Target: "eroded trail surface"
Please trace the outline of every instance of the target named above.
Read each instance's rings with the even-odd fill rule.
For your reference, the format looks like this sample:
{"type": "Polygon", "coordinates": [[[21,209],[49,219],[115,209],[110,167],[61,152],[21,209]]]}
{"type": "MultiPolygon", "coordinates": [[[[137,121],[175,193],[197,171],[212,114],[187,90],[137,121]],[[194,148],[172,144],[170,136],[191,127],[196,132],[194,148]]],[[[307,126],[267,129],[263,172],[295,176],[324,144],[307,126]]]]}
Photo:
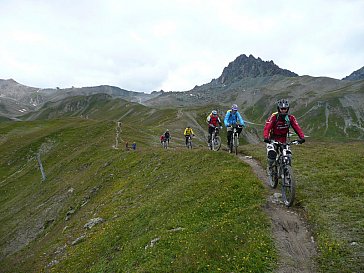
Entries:
{"type": "Polygon", "coordinates": [[[303,217],[300,216],[299,209],[295,208],[287,208],[281,203],[279,185],[276,189],[272,189],[268,184],[268,180],[266,172],[256,160],[246,156],[239,156],[241,160],[249,164],[258,177],[258,178],[262,180],[271,193],[267,201],[265,210],[271,219],[272,223],[272,233],[274,237],[279,256],[279,265],[276,272],[281,273],[311,273],[316,272],[314,260],[317,254],[315,242],[308,229],[308,226],[303,217]]]}

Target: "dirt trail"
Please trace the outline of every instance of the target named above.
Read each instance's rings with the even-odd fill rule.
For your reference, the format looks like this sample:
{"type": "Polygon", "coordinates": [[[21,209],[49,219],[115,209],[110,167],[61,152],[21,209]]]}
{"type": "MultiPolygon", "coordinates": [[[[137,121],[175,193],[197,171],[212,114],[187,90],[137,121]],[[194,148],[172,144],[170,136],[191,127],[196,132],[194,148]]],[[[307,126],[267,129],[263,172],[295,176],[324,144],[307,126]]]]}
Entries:
{"type": "Polygon", "coordinates": [[[245,156],[239,156],[239,158],[251,166],[256,175],[264,182],[263,184],[269,189],[270,193],[265,209],[266,212],[271,219],[272,225],[272,230],[279,256],[278,267],[276,272],[281,273],[312,273],[316,272],[314,261],[314,259],[317,255],[315,242],[314,242],[308,229],[308,226],[304,219],[299,215],[299,209],[295,208],[289,209],[279,202],[279,192],[278,187],[275,191],[268,186],[268,179],[265,171],[257,161],[245,156]]]}

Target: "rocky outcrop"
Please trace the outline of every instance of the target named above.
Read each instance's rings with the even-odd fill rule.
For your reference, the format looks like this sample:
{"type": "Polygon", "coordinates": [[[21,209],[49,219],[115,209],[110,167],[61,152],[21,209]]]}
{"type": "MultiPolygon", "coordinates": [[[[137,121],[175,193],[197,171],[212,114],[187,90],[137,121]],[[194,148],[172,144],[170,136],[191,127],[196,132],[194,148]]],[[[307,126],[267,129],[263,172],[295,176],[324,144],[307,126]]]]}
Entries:
{"type": "Polygon", "coordinates": [[[349,80],[351,81],[360,80],[364,79],[364,65],[363,67],[355,71],[348,76],[342,79],[343,80],[349,80]]]}
{"type": "Polygon", "coordinates": [[[264,61],[258,57],[257,59],[251,55],[248,57],[244,54],[237,57],[234,61],[229,63],[228,67],[225,67],[221,75],[216,81],[221,84],[229,83],[240,80],[244,78],[251,78],[271,76],[280,75],[290,77],[294,77],[298,76],[297,74],[288,70],[279,68],[273,61],[264,61]]]}

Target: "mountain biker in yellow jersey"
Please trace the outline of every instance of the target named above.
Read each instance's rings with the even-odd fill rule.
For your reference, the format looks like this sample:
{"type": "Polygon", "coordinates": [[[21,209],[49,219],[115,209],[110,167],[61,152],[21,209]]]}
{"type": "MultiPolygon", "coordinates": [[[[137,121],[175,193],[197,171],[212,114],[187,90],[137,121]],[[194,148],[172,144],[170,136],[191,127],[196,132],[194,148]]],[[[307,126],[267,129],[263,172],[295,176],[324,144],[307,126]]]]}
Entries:
{"type": "Polygon", "coordinates": [[[184,131],[184,134],[186,142],[185,143],[187,147],[188,141],[189,136],[194,136],[194,133],[191,127],[189,126],[187,126],[184,131]]]}
{"type": "Polygon", "coordinates": [[[208,144],[209,148],[211,146],[211,142],[212,134],[214,131],[216,129],[214,128],[219,126],[221,130],[222,126],[222,124],[220,119],[216,110],[212,110],[212,112],[208,115],[206,120],[208,124],[208,144]]]}
{"type": "Polygon", "coordinates": [[[291,126],[300,138],[298,142],[302,144],[305,142],[305,137],[303,132],[296,119],[293,115],[288,114],[289,108],[289,103],[287,99],[282,99],[277,101],[277,108],[278,112],[273,113],[266,122],[263,132],[264,140],[267,144],[267,151],[268,163],[271,167],[276,158],[277,153],[275,145],[271,143],[271,139],[282,143],[286,143],[287,139],[287,135],[291,126]]]}
{"type": "MultiPolygon", "coordinates": [[[[242,127],[246,127],[243,119],[238,111],[238,106],[235,104],[233,104],[231,108],[231,110],[228,110],[224,119],[224,124],[227,129],[227,144],[229,148],[230,146],[230,142],[233,131],[232,125],[240,124],[242,127]]],[[[239,136],[243,128],[239,127],[237,129],[239,136]]]]}

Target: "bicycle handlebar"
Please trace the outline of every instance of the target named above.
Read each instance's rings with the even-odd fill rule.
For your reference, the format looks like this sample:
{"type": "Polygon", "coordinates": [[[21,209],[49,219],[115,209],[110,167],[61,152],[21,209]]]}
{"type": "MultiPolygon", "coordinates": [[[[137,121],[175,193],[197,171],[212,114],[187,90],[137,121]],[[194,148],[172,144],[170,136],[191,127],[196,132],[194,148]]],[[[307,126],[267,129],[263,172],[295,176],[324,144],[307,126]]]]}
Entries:
{"type": "Polygon", "coordinates": [[[297,145],[302,144],[298,141],[300,140],[295,140],[285,143],[280,142],[273,140],[272,139],[270,143],[280,145],[297,145]]]}
{"type": "Polygon", "coordinates": [[[242,128],[245,126],[238,124],[234,124],[226,127],[228,127],[235,128],[233,127],[238,128],[242,128]]]}

